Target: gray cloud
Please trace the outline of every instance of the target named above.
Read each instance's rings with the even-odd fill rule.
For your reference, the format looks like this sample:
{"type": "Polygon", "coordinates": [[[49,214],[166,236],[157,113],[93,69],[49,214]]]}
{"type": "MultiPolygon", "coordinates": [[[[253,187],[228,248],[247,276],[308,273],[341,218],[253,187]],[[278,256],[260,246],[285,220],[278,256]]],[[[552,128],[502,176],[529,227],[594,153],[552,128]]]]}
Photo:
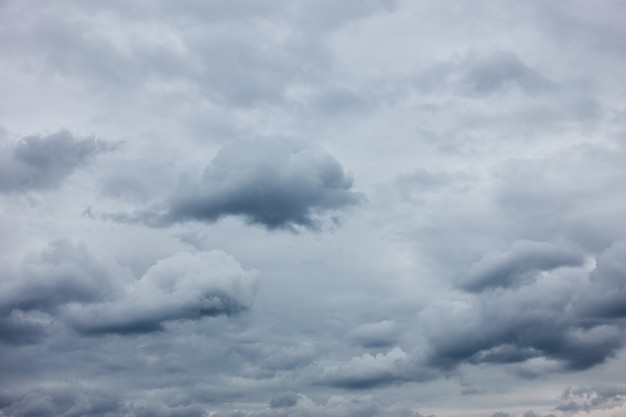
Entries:
{"type": "Polygon", "coordinates": [[[111,417],[118,416],[121,408],[121,404],[118,398],[98,390],[88,389],[78,385],[63,383],[52,387],[42,387],[27,391],[16,390],[0,392],[0,408],[5,416],[18,417],[34,416],[43,417],[77,417],[87,415],[97,417],[111,417]]]}
{"type": "MultiPolygon", "coordinates": [[[[459,363],[523,363],[534,358],[545,358],[556,361],[562,365],[564,370],[584,370],[600,364],[613,357],[624,344],[622,324],[611,320],[600,320],[593,312],[600,310],[606,305],[606,298],[597,295],[618,291],[611,301],[617,303],[622,296],[619,290],[621,284],[601,277],[616,275],[606,272],[607,259],[617,259],[618,246],[620,255],[623,248],[619,245],[608,249],[598,256],[597,265],[591,272],[582,272],[585,278],[575,277],[574,272],[560,274],[554,270],[543,279],[509,292],[486,292],[478,295],[469,303],[447,303],[429,306],[420,314],[427,320],[437,324],[430,325],[430,340],[432,349],[427,362],[434,366],[445,369],[456,367],[459,363]],[[578,282],[574,287],[568,279],[569,275],[578,282]]],[[[539,262],[543,268],[556,266],[564,261],[576,264],[580,262],[576,252],[561,252],[562,247],[541,245],[547,252],[539,262]]],[[[513,271],[509,260],[516,257],[505,256],[502,263],[495,262],[496,270],[513,271]]],[[[533,260],[526,259],[525,267],[535,268],[538,264],[533,260]]],[[[624,269],[619,260],[619,270],[624,269]]],[[[528,258],[525,253],[521,258],[528,258]]]]}
{"type": "Polygon", "coordinates": [[[93,256],[84,245],[74,244],[65,240],[57,240],[52,242],[38,254],[33,254],[25,258],[19,268],[6,272],[0,284],[0,340],[6,343],[15,343],[19,344],[36,342],[48,334],[47,328],[54,315],[58,315],[63,307],[71,303],[88,303],[113,299],[121,289],[114,279],[114,274],[121,273],[121,269],[110,267],[93,256]]]}
{"type": "Polygon", "coordinates": [[[594,285],[588,293],[578,301],[577,306],[581,313],[581,315],[588,316],[591,321],[619,319],[626,317],[626,241],[616,241],[597,258],[597,263],[596,267],[591,275],[591,280],[594,285]]]}
{"type": "Polygon", "coordinates": [[[625,65],[623,11],[620,0],[553,2],[424,2],[376,0],[182,0],[178,1],[36,2],[5,0],[0,7],[0,112],[6,129],[0,128],[0,416],[54,415],[282,417],[416,417],[419,409],[440,415],[491,416],[496,410],[517,417],[580,414],[619,414],[619,409],[591,409],[612,404],[610,392],[587,394],[574,387],[557,410],[547,397],[558,385],[587,386],[592,382],[623,383],[625,324],[626,194],[623,93],[625,65]],[[109,145],[77,134],[80,130],[125,141],[124,148],[103,157],[109,145]],[[62,125],[72,130],[18,141],[14,132],[55,132],[62,125]],[[317,233],[267,233],[309,229],[317,233]],[[60,235],[85,245],[54,240],[60,235]]]}
{"type": "Polygon", "coordinates": [[[312,228],[318,227],[320,218],[361,202],[364,198],[362,194],[351,191],[352,181],[339,162],[323,150],[305,147],[287,141],[264,139],[233,142],[225,146],[205,169],[198,184],[181,189],[170,199],[166,213],[162,215],[147,213],[139,215],[139,219],[154,224],[167,224],[191,220],[213,222],[225,216],[241,216],[249,223],[262,225],[269,229],[291,229],[297,226],[312,228]]]}
{"type": "Polygon", "coordinates": [[[254,272],[244,270],[234,258],[221,251],[191,253],[181,252],[158,261],[137,280],[125,269],[116,264],[111,266],[97,259],[82,245],[75,245],[63,240],[53,242],[39,254],[27,257],[20,268],[12,274],[12,278],[0,281],[0,339],[6,343],[18,344],[38,341],[47,334],[46,328],[50,322],[59,319],[84,334],[129,334],[161,331],[165,322],[179,320],[195,320],[205,317],[237,314],[251,307],[256,289],[254,272]]]}
{"type": "Polygon", "coordinates": [[[617,385],[604,385],[598,384],[591,386],[587,386],[576,388],[569,388],[565,389],[555,410],[561,411],[570,414],[575,414],[582,411],[588,413],[594,410],[603,410],[615,408],[623,405],[626,400],[626,387],[617,385]]]}
{"type": "Polygon", "coordinates": [[[422,417],[422,414],[408,408],[399,406],[386,406],[368,397],[348,399],[338,396],[330,397],[325,404],[317,402],[303,395],[298,395],[299,399],[295,405],[290,407],[285,407],[264,409],[253,411],[241,410],[222,412],[210,413],[210,417],[309,417],[313,416],[332,417],[422,417]]]}
{"type": "Polygon", "coordinates": [[[440,374],[418,364],[413,357],[405,352],[399,346],[385,353],[381,353],[374,355],[367,353],[353,358],[349,361],[337,366],[327,367],[319,377],[317,383],[334,387],[355,390],[369,389],[410,382],[422,382],[434,379],[440,374]]]}
{"type": "Polygon", "coordinates": [[[293,393],[284,393],[279,396],[272,398],[270,402],[270,408],[292,407],[296,405],[301,397],[297,394],[293,393]]]}
{"type": "Polygon", "coordinates": [[[123,296],[115,301],[69,306],[66,312],[67,319],[76,330],[84,334],[102,334],[111,333],[122,334],[147,333],[163,330],[163,323],[176,320],[196,320],[202,317],[237,314],[251,307],[256,289],[256,282],[252,272],[243,270],[234,258],[221,251],[195,253],[180,252],[168,258],[160,260],[154,265],[137,281],[128,285],[123,296]]]}
{"type": "Polygon", "coordinates": [[[372,323],[367,323],[359,326],[348,333],[348,338],[352,341],[364,347],[386,347],[394,344],[398,339],[401,333],[401,330],[398,324],[390,320],[384,320],[384,321],[372,323]]]}
{"type": "Polygon", "coordinates": [[[113,145],[91,138],[78,138],[65,129],[56,133],[45,135],[34,135],[26,137],[15,143],[5,144],[4,148],[0,154],[0,192],[20,192],[32,190],[41,190],[57,188],[69,176],[78,168],[88,162],[93,156],[112,149],[113,145]]]}
{"type": "Polygon", "coordinates": [[[547,271],[566,266],[580,266],[584,261],[583,252],[567,246],[544,242],[518,241],[513,244],[509,250],[501,253],[491,253],[486,255],[470,267],[468,271],[457,282],[458,286],[468,291],[476,292],[492,288],[501,288],[516,287],[533,282],[541,271],[547,271]]]}

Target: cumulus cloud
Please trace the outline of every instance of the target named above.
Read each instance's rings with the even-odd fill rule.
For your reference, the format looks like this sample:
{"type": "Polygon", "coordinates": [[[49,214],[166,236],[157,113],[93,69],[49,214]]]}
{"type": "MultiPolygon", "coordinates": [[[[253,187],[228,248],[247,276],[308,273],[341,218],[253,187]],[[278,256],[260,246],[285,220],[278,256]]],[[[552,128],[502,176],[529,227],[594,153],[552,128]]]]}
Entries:
{"type": "Polygon", "coordinates": [[[563,245],[548,242],[516,241],[507,252],[495,253],[490,253],[486,255],[470,267],[466,274],[462,276],[458,282],[459,287],[474,292],[492,288],[500,288],[517,287],[534,281],[542,271],[547,271],[566,266],[581,266],[584,261],[584,254],[579,250],[563,245]]]}
{"type": "Polygon", "coordinates": [[[83,138],[77,137],[67,130],[63,130],[56,133],[45,135],[34,135],[26,137],[17,142],[6,144],[0,152],[0,192],[8,193],[35,190],[43,190],[56,188],[79,167],[86,164],[93,156],[112,149],[113,146],[102,141],[91,138],[83,138]]]}
{"type": "Polygon", "coordinates": [[[269,229],[292,229],[297,226],[316,228],[322,216],[332,214],[362,201],[364,195],[351,191],[352,180],[337,160],[321,149],[301,146],[289,141],[268,139],[235,141],[225,146],[205,169],[198,183],[189,187],[182,187],[168,202],[167,212],[161,215],[149,212],[141,214],[136,217],[150,224],[167,224],[191,220],[213,222],[225,216],[238,216],[244,218],[248,223],[261,225],[269,229]]]}
{"type": "Polygon", "coordinates": [[[37,341],[46,334],[45,330],[49,320],[48,315],[58,315],[63,306],[71,303],[88,303],[113,299],[121,288],[113,276],[119,274],[123,275],[124,271],[116,266],[111,267],[91,254],[84,245],[71,243],[65,240],[57,240],[52,242],[39,253],[27,256],[19,267],[5,271],[0,282],[0,340],[9,343],[25,343],[37,341]]]}
{"type": "Polygon", "coordinates": [[[244,410],[239,410],[211,412],[207,415],[210,417],[308,417],[312,416],[331,417],[422,417],[422,415],[416,411],[409,408],[398,406],[386,406],[369,397],[358,397],[350,399],[338,396],[331,396],[325,404],[319,403],[304,395],[299,394],[297,403],[292,406],[286,407],[277,407],[252,411],[244,410]]]}
{"type": "Polygon", "coordinates": [[[220,251],[194,253],[180,252],[168,258],[160,260],[154,265],[137,281],[126,287],[124,296],[113,301],[69,306],[66,314],[75,329],[84,334],[98,334],[115,333],[119,334],[144,333],[163,330],[163,323],[176,320],[189,320],[215,316],[237,314],[251,307],[256,289],[256,282],[253,272],[244,270],[232,256],[220,251]]]}
{"type": "Polygon", "coordinates": [[[124,401],[122,397],[105,391],[91,388],[79,383],[58,382],[52,386],[40,386],[33,389],[15,389],[0,391],[0,415],[14,417],[27,417],[31,416],[46,417],[78,417],[82,416],[105,417],[117,417],[121,416],[134,417],[204,417],[208,414],[200,405],[176,406],[169,406],[157,401],[124,401]]]}
{"type": "Polygon", "coordinates": [[[28,256],[20,266],[0,282],[0,340],[12,344],[36,342],[46,335],[50,322],[58,319],[84,334],[129,333],[142,333],[163,330],[163,323],[176,320],[192,320],[207,316],[230,315],[237,314],[251,307],[256,289],[255,272],[244,270],[232,256],[220,251],[191,253],[182,252],[158,261],[138,280],[126,269],[114,263],[108,263],[93,256],[84,245],[59,240],[53,242],[40,253],[28,256]]]}
{"type": "MultiPolygon", "coordinates": [[[[461,363],[523,363],[540,358],[554,361],[567,370],[584,370],[600,364],[613,357],[623,345],[623,328],[619,322],[600,318],[608,316],[597,314],[607,308],[607,297],[616,306],[623,297],[621,291],[624,267],[621,258],[623,248],[618,244],[609,248],[598,256],[596,266],[590,271],[583,266],[563,274],[552,271],[541,280],[506,292],[483,292],[466,302],[437,302],[427,307],[419,315],[432,348],[426,362],[438,368],[452,368],[461,363]]],[[[476,282],[487,282],[512,272],[517,274],[535,269],[550,269],[567,264],[577,265],[582,259],[577,253],[552,245],[525,245],[503,256],[480,262],[476,282]],[[539,248],[547,250],[545,255],[538,256],[534,251],[539,248]]],[[[622,317],[618,310],[611,309],[610,317],[622,317]]]]}
{"type": "Polygon", "coordinates": [[[319,379],[318,384],[354,390],[373,388],[412,381],[424,381],[433,379],[437,374],[424,368],[420,368],[413,358],[398,346],[386,353],[381,353],[374,355],[367,353],[353,358],[349,361],[340,365],[327,367],[319,379]]]}

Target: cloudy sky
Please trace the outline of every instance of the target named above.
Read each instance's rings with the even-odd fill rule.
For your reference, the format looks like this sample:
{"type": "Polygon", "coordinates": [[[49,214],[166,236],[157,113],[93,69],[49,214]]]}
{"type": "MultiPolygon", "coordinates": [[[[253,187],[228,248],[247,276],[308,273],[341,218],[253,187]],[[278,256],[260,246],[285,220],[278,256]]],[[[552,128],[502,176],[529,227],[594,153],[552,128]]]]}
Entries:
{"type": "Polygon", "coordinates": [[[626,415],[626,48],[626,3],[619,0],[437,1],[387,0],[162,0],[158,1],[2,0],[0,8],[0,416],[257,417],[616,417],[626,415]]]}

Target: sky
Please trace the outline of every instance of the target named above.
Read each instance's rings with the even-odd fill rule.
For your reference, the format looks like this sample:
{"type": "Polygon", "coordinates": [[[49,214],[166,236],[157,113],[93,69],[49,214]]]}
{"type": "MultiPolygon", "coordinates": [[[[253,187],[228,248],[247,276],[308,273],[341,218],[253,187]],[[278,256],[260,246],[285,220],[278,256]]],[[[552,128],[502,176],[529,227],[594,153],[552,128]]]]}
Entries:
{"type": "Polygon", "coordinates": [[[0,9],[0,417],[430,417],[622,417],[626,415],[626,28],[626,3],[620,0],[434,1],[388,0],[161,0],[157,1],[1,0],[0,9]]]}

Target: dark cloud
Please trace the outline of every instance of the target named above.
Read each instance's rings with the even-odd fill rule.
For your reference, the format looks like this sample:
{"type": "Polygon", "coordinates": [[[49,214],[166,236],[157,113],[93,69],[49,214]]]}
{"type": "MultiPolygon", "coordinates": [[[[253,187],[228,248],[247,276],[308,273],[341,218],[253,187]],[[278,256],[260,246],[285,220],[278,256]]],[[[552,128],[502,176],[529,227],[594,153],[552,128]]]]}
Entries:
{"type": "Polygon", "coordinates": [[[610,409],[622,406],[626,400],[626,387],[617,385],[599,385],[588,386],[576,388],[567,388],[561,396],[559,404],[554,409],[571,414],[575,414],[582,411],[588,413],[594,410],[601,410],[610,409]]]}
{"type": "Polygon", "coordinates": [[[490,253],[471,266],[458,282],[458,286],[468,291],[476,292],[492,288],[502,288],[517,287],[534,281],[542,271],[547,271],[566,266],[580,266],[585,261],[582,251],[567,246],[544,242],[518,241],[513,244],[509,250],[501,253],[490,253]]]}
{"type": "Polygon", "coordinates": [[[120,289],[116,284],[113,275],[121,271],[109,267],[90,253],[84,245],[76,244],[63,240],[57,240],[52,242],[39,253],[28,256],[16,270],[7,272],[0,283],[0,338],[6,343],[19,343],[36,342],[46,335],[47,324],[63,307],[70,303],[88,303],[113,299],[120,289]]]}
{"type": "MultiPolygon", "coordinates": [[[[606,304],[605,294],[609,293],[612,302],[618,303],[620,291],[621,277],[614,281],[602,277],[621,275],[606,272],[607,259],[620,259],[622,248],[617,245],[610,248],[598,256],[597,266],[591,272],[579,271],[583,278],[576,276],[574,271],[566,271],[561,274],[553,271],[540,281],[506,292],[487,292],[480,294],[470,303],[443,304],[430,306],[421,313],[426,320],[438,320],[439,325],[432,325],[430,339],[432,350],[427,362],[436,367],[453,368],[461,363],[523,363],[534,358],[545,358],[559,362],[565,370],[584,370],[600,364],[613,357],[624,344],[622,324],[609,319],[601,319],[591,312],[600,311],[606,304]]],[[[541,249],[547,249],[545,256],[540,256],[538,261],[527,253],[519,256],[525,268],[551,268],[564,263],[578,264],[581,260],[576,252],[562,251],[562,247],[542,244],[541,249]]],[[[510,259],[518,259],[510,254],[502,258],[504,262],[495,262],[496,270],[519,271],[511,267],[510,259]]],[[[617,270],[623,271],[623,266],[619,260],[616,265],[620,265],[617,270]]]]}
{"type": "Polygon", "coordinates": [[[113,149],[114,146],[105,142],[91,138],[82,138],[76,137],[66,129],[59,132],[47,135],[34,135],[26,137],[17,142],[5,145],[0,154],[0,192],[20,192],[32,190],[41,190],[57,188],[69,176],[78,168],[86,163],[95,155],[113,149]]]}
{"type": "Polygon", "coordinates": [[[590,291],[576,303],[580,311],[581,315],[588,317],[592,321],[602,320],[621,319],[626,317],[626,241],[619,241],[614,243],[597,258],[597,265],[590,277],[593,285],[590,291]]]}
{"type": "Polygon", "coordinates": [[[0,343],[12,345],[20,345],[37,343],[49,335],[45,321],[38,320],[30,315],[14,310],[10,314],[0,317],[0,343]]]}
{"type": "Polygon", "coordinates": [[[213,222],[225,216],[241,216],[249,223],[262,225],[269,229],[292,229],[297,226],[315,228],[319,226],[320,218],[361,202],[364,198],[362,194],[351,191],[352,181],[339,162],[322,149],[303,147],[291,142],[279,140],[260,139],[233,142],[225,146],[205,169],[198,184],[182,189],[168,201],[169,206],[165,214],[146,213],[139,215],[139,219],[151,224],[167,224],[191,220],[213,222]]]}

